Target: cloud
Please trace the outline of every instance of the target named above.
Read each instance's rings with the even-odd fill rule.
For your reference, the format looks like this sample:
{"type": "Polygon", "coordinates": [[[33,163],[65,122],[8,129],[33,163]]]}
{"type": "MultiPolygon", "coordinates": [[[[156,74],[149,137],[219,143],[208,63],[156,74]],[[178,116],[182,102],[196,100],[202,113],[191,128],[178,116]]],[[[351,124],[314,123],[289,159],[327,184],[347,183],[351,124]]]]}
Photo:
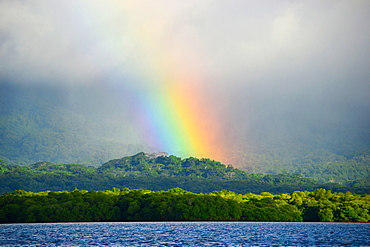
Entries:
{"type": "Polygon", "coordinates": [[[161,80],[149,80],[156,77],[170,74],[175,78],[195,78],[204,87],[206,102],[214,102],[214,110],[231,130],[230,136],[237,138],[255,130],[250,126],[283,126],[321,121],[334,124],[350,115],[352,124],[357,121],[364,123],[368,120],[370,81],[369,16],[370,2],[365,0],[351,1],[335,0],[317,1],[247,1],[235,0],[226,2],[217,0],[201,1],[88,1],[61,2],[57,1],[14,1],[2,0],[0,4],[0,79],[7,82],[67,84],[72,91],[80,85],[94,86],[92,98],[99,96],[99,88],[103,84],[110,84],[128,98],[133,86],[149,92],[161,80]]]}
{"type": "Polygon", "coordinates": [[[191,69],[214,76],[221,81],[239,75],[243,78],[265,78],[267,74],[285,74],[302,73],[311,74],[314,70],[319,74],[337,73],[358,66],[363,70],[368,63],[369,51],[367,45],[369,40],[368,29],[368,15],[369,3],[365,1],[350,2],[346,1],[283,1],[278,4],[273,1],[233,1],[227,4],[220,1],[205,1],[201,3],[185,3],[181,1],[162,1],[153,3],[149,1],[120,3],[115,0],[109,3],[85,1],[59,3],[52,1],[1,1],[1,40],[2,74],[29,68],[35,76],[39,74],[51,74],[57,77],[74,74],[77,78],[87,76],[98,71],[124,68],[131,61],[135,61],[135,55],[166,59],[179,63],[183,59],[190,59],[194,66],[188,65],[191,69]]]}

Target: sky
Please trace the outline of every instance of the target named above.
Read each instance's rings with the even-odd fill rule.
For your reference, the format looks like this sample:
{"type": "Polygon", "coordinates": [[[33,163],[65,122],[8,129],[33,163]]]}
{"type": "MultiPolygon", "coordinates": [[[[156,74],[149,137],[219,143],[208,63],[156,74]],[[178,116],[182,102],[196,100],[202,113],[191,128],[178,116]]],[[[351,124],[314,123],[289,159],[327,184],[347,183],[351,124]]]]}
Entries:
{"type": "Polygon", "coordinates": [[[90,105],[90,109],[103,118],[109,117],[111,121],[122,122],[122,127],[117,137],[131,135],[140,143],[153,146],[156,150],[186,156],[208,157],[228,161],[235,150],[248,152],[257,148],[258,139],[269,143],[281,135],[296,139],[299,133],[310,134],[314,131],[332,129],[360,136],[368,135],[370,123],[370,2],[366,0],[344,1],[340,0],[300,1],[237,0],[229,1],[210,0],[194,1],[167,0],[151,1],[110,1],[0,0],[0,83],[9,83],[17,87],[28,86],[47,87],[51,85],[63,89],[66,93],[66,103],[73,109],[81,109],[81,105],[90,105]]]}

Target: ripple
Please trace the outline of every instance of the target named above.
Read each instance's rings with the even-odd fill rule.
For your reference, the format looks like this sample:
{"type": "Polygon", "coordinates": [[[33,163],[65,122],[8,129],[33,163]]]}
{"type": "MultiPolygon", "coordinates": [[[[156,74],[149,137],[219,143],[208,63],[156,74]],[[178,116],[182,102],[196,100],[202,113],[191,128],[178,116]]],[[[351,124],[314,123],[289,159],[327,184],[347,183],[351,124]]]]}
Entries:
{"type": "Polygon", "coordinates": [[[0,246],[7,246],[185,246],[311,246],[342,246],[346,245],[357,246],[370,246],[370,224],[338,223],[280,223],[258,222],[131,222],[129,223],[62,223],[40,224],[8,224],[0,225],[0,246]]]}

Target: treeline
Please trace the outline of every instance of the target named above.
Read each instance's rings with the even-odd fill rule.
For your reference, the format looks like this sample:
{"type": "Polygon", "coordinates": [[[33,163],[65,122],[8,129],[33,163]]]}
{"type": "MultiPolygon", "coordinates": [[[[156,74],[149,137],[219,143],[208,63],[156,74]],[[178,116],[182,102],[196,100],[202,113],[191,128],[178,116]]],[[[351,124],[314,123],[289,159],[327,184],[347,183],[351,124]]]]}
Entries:
{"type": "Polygon", "coordinates": [[[72,192],[64,191],[57,192],[47,191],[37,193],[20,190],[0,195],[0,222],[4,223],[25,222],[66,222],[131,221],[291,221],[368,222],[370,221],[370,195],[359,195],[348,192],[344,193],[336,193],[323,189],[319,189],[313,192],[299,191],[274,195],[266,192],[258,194],[238,194],[234,192],[225,190],[196,194],[177,188],[170,189],[166,191],[154,191],[137,189],[133,190],[115,188],[105,191],[90,191],[74,189],[72,192]]]}
{"type": "Polygon", "coordinates": [[[244,158],[238,163],[242,164],[241,169],[248,172],[256,172],[272,174],[278,174],[288,172],[294,174],[296,173],[306,177],[314,178],[323,183],[330,182],[336,182],[349,185],[355,184],[364,179],[370,178],[370,151],[364,150],[354,155],[343,156],[334,154],[326,150],[312,150],[308,149],[300,150],[300,152],[294,152],[293,148],[288,152],[282,150],[279,152],[275,149],[271,148],[270,152],[259,154],[253,154],[243,153],[235,155],[244,158]]]}
{"type": "Polygon", "coordinates": [[[137,189],[165,190],[176,187],[180,187],[195,193],[208,193],[212,191],[226,189],[243,194],[251,192],[256,193],[266,192],[279,193],[298,191],[312,191],[319,188],[323,188],[337,192],[349,191],[360,194],[365,193],[370,193],[370,186],[365,182],[355,186],[345,186],[335,183],[320,183],[312,179],[304,178],[297,174],[265,175],[245,172],[209,159],[188,158],[184,159],[174,156],[166,156],[162,153],[152,154],[139,153],[136,155],[110,161],[97,168],[78,164],[56,164],[48,162],[41,162],[31,165],[6,165],[0,162],[0,193],[11,192],[15,190],[37,191],[54,190],[52,191],[72,190],[76,187],[85,190],[107,190],[113,187],[137,189]]]}

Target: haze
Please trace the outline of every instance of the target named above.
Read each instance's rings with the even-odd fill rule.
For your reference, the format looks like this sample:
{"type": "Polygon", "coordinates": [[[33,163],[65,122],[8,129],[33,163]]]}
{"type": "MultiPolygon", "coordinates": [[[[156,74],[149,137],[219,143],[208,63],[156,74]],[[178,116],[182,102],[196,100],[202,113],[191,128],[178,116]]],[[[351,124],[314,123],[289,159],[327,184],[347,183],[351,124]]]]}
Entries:
{"type": "Polygon", "coordinates": [[[153,79],[156,73],[172,72],[181,78],[196,77],[201,84],[204,99],[222,126],[219,140],[230,144],[229,156],[226,162],[248,162],[239,157],[241,153],[261,153],[283,145],[287,148],[292,148],[286,143],[316,146],[342,155],[359,143],[368,150],[370,137],[369,127],[370,119],[370,1],[343,1],[191,1],[27,1],[1,0],[0,5],[0,87],[3,92],[2,104],[19,101],[19,97],[26,95],[30,97],[27,102],[33,102],[37,99],[50,97],[49,102],[86,116],[102,128],[113,128],[108,131],[109,140],[125,144],[142,144],[149,151],[167,151],[148,146],[139,129],[135,128],[137,114],[132,106],[138,98],[145,97],[163,82],[153,79]]]}

